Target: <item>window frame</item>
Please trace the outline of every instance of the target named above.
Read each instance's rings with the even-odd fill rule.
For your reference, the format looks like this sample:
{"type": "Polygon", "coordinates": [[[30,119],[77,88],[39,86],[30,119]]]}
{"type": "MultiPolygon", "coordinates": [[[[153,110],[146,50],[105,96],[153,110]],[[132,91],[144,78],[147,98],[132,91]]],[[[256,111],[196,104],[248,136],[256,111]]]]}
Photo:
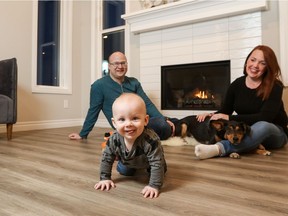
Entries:
{"type": "MultiPolygon", "coordinates": [[[[125,25],[110,28],[104,29],[103,28],[103,23],[102,19],[103,15],[103,0],[99,0],[101,1],[92,1],[92,7],[90,8],[96,8],[96,10],[92,9],[91,14],[92,22],[91,22],[95,27],[95,23],[97,28],[91,27],[93,33],[91,38],[97,38],[95,39],[97,40],[92,42],[92,47],[94,47],[94,49],[92,49],[91,57],[93,57],[90,59],[95,59],[96,56],[100,56],[102,58],[96,58],[97,60],[95,61],[96,65],[92,63],[91,79],[91,83],[92,83],[97,79],[102,77],[102,62],[104,58],[103,51],[104,48],[102,38],[103,34],[112,33],[114,32],[123,30],[124,32],[125,37],[124,41],[125,53],[126,51],[126,27],[127,23],[125,21],[125,25]],[[92,21],[96,19],[97,19],[96,23],[92,21]],[[95,72],[94,68],[97,68],[96,73],[95,72]],[[92,36],[95,35],[96,37],[92,36]],[[97,44],[98,46],[95,45],[97,44]]],[[[125,7],[127,3],[127,1],[126,0],[125,1],[125,7]]]]}
{"type": "Polygon", "coordinates": [[[61,1],[60,12],[60,35],[59,58],[59,86],[51,86],[37,85],[37,54],[38,22],[38,0],[33,0],[33,9],[32,44],[32,93],[62,94],[72,94],[72,24],[73,16],[72,12],[73,6],[73,1],[61,1]]]}

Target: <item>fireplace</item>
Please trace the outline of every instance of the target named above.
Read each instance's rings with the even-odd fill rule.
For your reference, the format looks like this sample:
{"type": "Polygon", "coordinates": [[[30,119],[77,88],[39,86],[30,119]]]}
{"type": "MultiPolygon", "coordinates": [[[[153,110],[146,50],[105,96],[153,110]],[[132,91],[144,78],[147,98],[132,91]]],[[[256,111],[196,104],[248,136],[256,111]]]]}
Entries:
{"type": "Polygon", "coordinates": [[[230,83],[230,60],[226,60],[224,61],[219,61],[187,64],[175,65],[161,66],[161,110],[215,110],[219,109],[225,96],[225,94],[230,83]]]}

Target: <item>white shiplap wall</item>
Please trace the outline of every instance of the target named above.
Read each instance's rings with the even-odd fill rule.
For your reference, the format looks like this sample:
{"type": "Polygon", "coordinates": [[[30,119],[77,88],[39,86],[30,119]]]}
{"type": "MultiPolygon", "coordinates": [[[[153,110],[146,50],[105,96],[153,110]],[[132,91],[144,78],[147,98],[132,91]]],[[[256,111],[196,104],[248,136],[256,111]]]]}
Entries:
{"type": "MultiPolygon", "coordinates": [[[[145,91],[160,111],[161,103],[160,99],[161,95],[161,65],[167,65],[181,64],[212,61],[227,60],[231,60],[231,81],[242,75],[244,61],[251,49],[262,42],[261,23],[261,11],[253,13],[225,18],[199,23],[192,24],[144,33],[140,33],[140,80],[145,91]]],[[[185,116],[204,112],[202,111],[196,111],[162,110],[163,115],[180,118],[185,116]]]]}

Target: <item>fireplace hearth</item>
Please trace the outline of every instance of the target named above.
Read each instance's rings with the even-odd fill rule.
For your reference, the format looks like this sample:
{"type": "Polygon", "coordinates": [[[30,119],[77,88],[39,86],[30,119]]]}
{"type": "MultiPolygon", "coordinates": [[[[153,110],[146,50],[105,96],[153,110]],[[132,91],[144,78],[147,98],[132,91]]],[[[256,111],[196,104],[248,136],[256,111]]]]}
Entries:
{"type": "Polygon", "coordinates": [[[208,62],[188,64],[161,66],[161,109],[166,110],[215,110],[219,109],[224,98],[228,87],[230,83],[230,60],[226,60],[224,61],[208,62]]]}

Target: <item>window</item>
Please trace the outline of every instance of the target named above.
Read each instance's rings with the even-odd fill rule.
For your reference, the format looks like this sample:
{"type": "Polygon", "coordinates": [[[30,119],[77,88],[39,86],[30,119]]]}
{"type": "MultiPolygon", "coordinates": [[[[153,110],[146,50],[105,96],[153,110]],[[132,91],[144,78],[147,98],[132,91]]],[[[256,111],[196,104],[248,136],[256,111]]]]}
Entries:
{"type": "Polygon", "coordinates": [[[33,27],[33,49],[32,58],[33,60],[32,65],[33,69],[32,78],[32,91],[40,93],[62,93],[72,94],[71,85],[71,68],[72,24],[72,1],[58,1],[56,0],[52,1],[48,0],[44,1],[34,1],[33,16],[34,20],[33,27]]]}
{"type": "Polygon", "coordinates": [[[125,1],[123,0],[118,1],[104,0],[103,3],[103,29],[106,29],[121,26],[125,25],[125,21],[121,18],[121,15],[125,14],[125,1]]]}
{"type": "Polygon", "coordinates": [[[59,86],[59,48],[60,14],[60,1],[38,1],[38,32],[37,55],[37,85],[59,86]]]}
{"type": "Polygon", "coordinates": [[[104,33],[102,39],[103,37],[102,45],[103,43],[103,64],[102,66],[103,76],[108,74],[108,58],[112,53],[116,51],[120,51],[124,53],[125,48],[124,45],[124,30],[121,30],[119,31],[104,33]]]}
{"type": "Polygon", "coordinates": [[[121,15],[125,14],[125,0],[115,1],[105,0],[107,1],[103,1],[103,8],[102,15],[103,13],[102,34],[102,48],[103,46],[102,53],[102,76],[108,75],[108,58],[113,52],[118,51],[125,53],[125,46],[124,42],[125,38],[124,35],[125,21],[121,17],[121,15]]]}

